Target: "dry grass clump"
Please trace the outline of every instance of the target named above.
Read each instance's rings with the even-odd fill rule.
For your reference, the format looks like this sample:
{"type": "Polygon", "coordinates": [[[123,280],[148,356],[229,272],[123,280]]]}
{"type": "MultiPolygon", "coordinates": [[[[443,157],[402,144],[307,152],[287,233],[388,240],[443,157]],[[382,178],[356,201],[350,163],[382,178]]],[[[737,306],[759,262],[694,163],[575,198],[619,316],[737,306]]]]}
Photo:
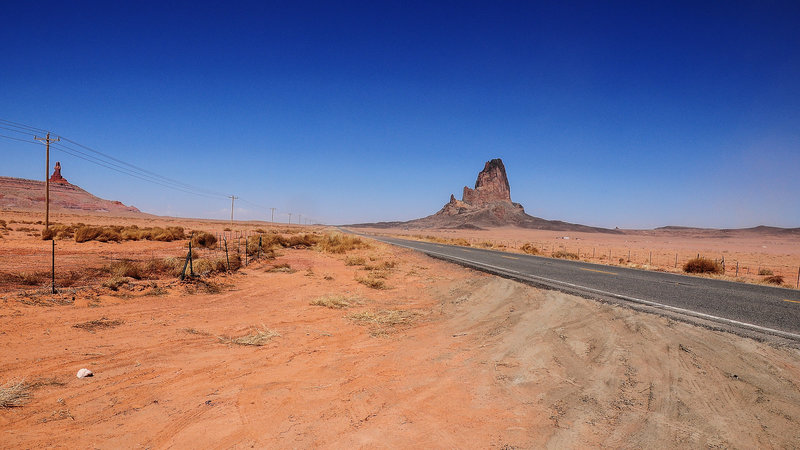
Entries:
{"type": "Polygon", "coordinates": [[[348,256],[345,260],[345,265],[350,266],[357,266],[361,265],[362,266],[366,264],[366,261],[364,257],[358,256],[348,256]]]}
{"type": "Polygon", "coordinates": [[[316,306],[321,306],[332,309],[338,309],[347,308],[357,303],[357,297],[349,297],[341,295],[325,295],[327,296],[320,297],[311,301],[309,305],[316,306]]]}
{"type": "Polygon", "coordinates": [[[703,273],[718,274],[722,273],[722,265],[708,258],[701,257],[697,257],[686,262],[683,267],[683,271],[687,273],[703,273]]]}
{"type": "Polygon", "coordinates": [[[210,249],[214,249],[217,243],[217,239],[215,235],[207,232],[199,232],[194,234],[192,241],[193,245],[210,249]]]}
{"type": "Polygon", "coordinates": [[[287,263],[283,263],[281,264],[277,264],[266,270],[267,272],[278,273],[292,273],[297,272],[287,263]]]}
{"type": "Polygon", "coordinates": [[[110,320],[104,317],[102,317],[99,319],[76,324],[73,325],[73,328],[77,328],[92,332],[98,329],[102,329],[111,328],[118,326],[124,323],[122,320],[110,320]]]}
{"type": "Polygon", "coordinates": [[[369,275],[371,276],[365,277],[357,277],[356,281],[364,285],[373,289],[382,290],[389,289],[384,279],[377,277],[373,274],[369,275]]]}
{"type": "Polygon", "coordinates": [[[21,407],[30,399],[30,386],[23,381],[10,381],[1,386],[0,387],[0,408],[4,408],[21,407]]]}
{"type": "Polygon", "coordinates": [[[0,229],[2,229],[4,230],[8,228],[7,223],[5,220],[0,219],[0,229]]]}
{"type": "Polygon", "coordinates": [[[763,268],[758,271],[758,275],[761,276],[770,276],[774,275],[773,271],[769,269],[765,268],[763,268]]]}
{"type": "Polygon", "coordinates": [[[122,240],[122,234],[118,231],[109,227],[99,227],[85,226],[77,229],[74,234],[75,241],[81,243],[95,240],[101,242],[118,242],[122,240]]]}
{"type": "Polygon", "coordinates": [[[554,252],[552,256],[556,258],[565,259],[576,260],[580,258],[577,254],[565,251],[556,251],[558,252],[554,252]]]}
{"type": "Polygon", "coordinates": [[[764,278],[762,281],[770,284],[781,285],[785,282],[783,276],[779,275],[772,275],[764,278]]]}
{"type": "Polygon", "coordinates": [[[341,233],[329,233],[322,236],[317,244],[317,248],[321,251],[326,253],[341,254],[351,250],[364,249],[371,248],[371,245],[364,240],[357,236],[346,235],[341,233]]]}
{"type": "Polygon", "coordinates": [[[532,255],[538,255],[540,252],[538,248],[533,245],[533,244],[528,242],[528,243],[523,244],[520,248],[520,250],[524,253],[532,255]]]}
{"type": "Polygon", "coordinates": [[[114,262],[107,267],[113,277],[127,277],[139,280],[145,277],[142,268],[137,262],[124,260],[122,261],[114,262]]]}
{"type": "Polygon", "coordinates": [[[370,335],[374,336],[385,335],[395,328],[405,327],[411,325],[419,315],[417,312],[408,310],[380,310],[378,311],[366,311],[351,313],[347,317],[354,322],[360,325],[366,325],[371,327],[370,335]]]}
{"type": "Polygon", "coordinates": [[[206,276],[215,273],[223,272],[227,271],[227,263],[224,256],[211,259],[204,258],[193,261],[193,270],[196,275],[206,276]]]}
{"type": "Polygon", "coordinates": [[[396,267],[397,265],[397,261],[392,260],[388,261],[379,262],[372,264],[364,264],[364,269],[370,271],[387,271],[396,267]]]}
{"type": "Polygon", "coordinates": [[[77,224],[70,227],[67,227],[60,231],[67,233],[74,232],[74,237],[76,242],[80,243],[92,241],[107,242],[118,242],[124,240],[145,240],[169,242],[186,238],[183,227],[165,227],[167,228],[156,227],[140,228],[135,225],[125,227],[121,226],[90,226],[82,224],[77,224]]]}
{"type": "Polygon", "coordinates": [[[280,336],[280,334],[263,326],[262,330],[255,327],[254,326],[250,334],[238,337],[233,337],[223,336],[219,337],[220,342],[228,344],[232,344],[246,346],[261,346],[263,345],[273,338],[280,336]]]}

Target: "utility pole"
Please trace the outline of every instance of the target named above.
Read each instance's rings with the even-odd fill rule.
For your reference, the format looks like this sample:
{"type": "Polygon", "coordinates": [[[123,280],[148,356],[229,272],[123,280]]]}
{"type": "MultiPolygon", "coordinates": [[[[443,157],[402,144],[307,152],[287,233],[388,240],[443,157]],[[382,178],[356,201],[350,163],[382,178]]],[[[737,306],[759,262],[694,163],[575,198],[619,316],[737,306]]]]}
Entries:
{"type": "Polygon", "coordinates": [[[271,222],[275,223],[274,222],[274,211],[277,209],[273,207],[274,208],[270,208],[271,212],[271,222]]]}
{"type": "Polygon", "coordinates": [[[299,214],[298,220],[298,224],[302,224],[302,214],[299,214]]]}
{"type": "Polygon", "coordinates": [[[49,180],[50,176],[49,169],[49,152],[51,142],[56,142],[60,141],[60,138],[50,139],[50,132],[48,132],[45,138],[35,137],[33,139],[45,142],[46,146],[46,175],[45,179],[46,183],[46,213],[45,230],[49,230],[49,180]]]}
{"type": "Polygon", "coordinates": [[[234,200],[239,198],[232,195],[228,197],[232,198],[231,199],[231,227],[233,227],[234,213],[234,200]]]}
{"type": "Polygon", "coordinates": [[[291,219],[292,213],[288,213],[288,223],[291,224],[291,219]]]}

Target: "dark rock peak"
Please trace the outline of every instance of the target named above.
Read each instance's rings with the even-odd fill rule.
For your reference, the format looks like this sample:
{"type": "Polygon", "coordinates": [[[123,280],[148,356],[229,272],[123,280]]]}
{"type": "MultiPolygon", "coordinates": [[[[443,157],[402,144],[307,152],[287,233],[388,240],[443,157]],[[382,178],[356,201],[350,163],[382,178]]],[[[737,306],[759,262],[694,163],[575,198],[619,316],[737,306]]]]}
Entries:
{"type": "Polygon", "coordinates": [[[510,188],[505,168],[502,160],[498,158],[487,161],[484,168],[478,175],[474,190],[464,186],[462,201],[473,206],[483,206],[491,203],[500,202],[511,202],[510,192],[510,188]]]}

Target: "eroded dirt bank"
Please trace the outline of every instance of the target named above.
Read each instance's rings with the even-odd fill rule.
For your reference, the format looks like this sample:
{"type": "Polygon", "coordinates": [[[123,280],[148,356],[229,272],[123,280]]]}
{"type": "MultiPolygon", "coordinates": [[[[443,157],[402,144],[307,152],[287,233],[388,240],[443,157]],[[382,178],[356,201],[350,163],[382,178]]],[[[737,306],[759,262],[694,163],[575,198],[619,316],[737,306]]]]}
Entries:
{"type": "Polygon", "coordinates": [[[310,251],[290,250],[277,260],[222,281],[230,286],[220,292],[187,294],[183,289],[158,297],[102,298],[91,307],[85,304],[57,307],[29,306],[5,297],[0,304],[0,382],[23,378],[37,386],[23,407],[0,409],[0,447],[50,446],[115,448],[124,447],[420,447],[455,448],[625,446],[800,447],[800,352],[617,307],[538,289],[447,264],[403,250],[383,247],[363,252],[366,264],[345,265],[347,256],[332,256],[310,251]],[[372,255],[374,264],[394,260],[394,267],[385,266],[386,290],[372,289],[360,282],[372,255]],[[267,328],[280,334],[261,346],[240,346],[224,339],[267,328]],[[310,303],[335,293],[350,305],[337,310],[310,303]],[[74,326],[103,318],[120,324],[88,331],[74,326]],[[74,374],[84,366],[96,372],[93,378],[78,380],[74,374]],[[289,264],[291,269],[266,271],[279,264],[289,264]]]}

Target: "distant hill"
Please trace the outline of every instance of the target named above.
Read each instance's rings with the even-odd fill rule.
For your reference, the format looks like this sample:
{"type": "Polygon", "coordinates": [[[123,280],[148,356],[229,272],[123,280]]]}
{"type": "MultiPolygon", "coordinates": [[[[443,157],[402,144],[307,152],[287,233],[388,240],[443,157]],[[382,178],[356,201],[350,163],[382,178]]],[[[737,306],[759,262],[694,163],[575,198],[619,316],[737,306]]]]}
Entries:
{"type": "MultiPolygon", "coordinates": [[[[127,206],[118,201],[107,200],[95,196],[81,188],[68,182],[60,173],[60,164],[56,163],[56,170],[50,180],[50,212],[106,214],[116,216],[149,216],[133,206],[127,206]]],[[[45,182],[11,177],[0,177],[0,210],[23,211],[43,211],[45,207],[45,182]]]]}
{"type": "Polygon", "coordinates": [[[505,167],[501,159],[494,159],[486,162],[484,169],[478,174],[474,189],[464,186],[462,200],[458,200],[451,194],[449,202],[439,211],[431,216],[404,222],[382,222],[350,225],[354,227],[395,228],[422,229],[430,228],[479,229],[512,226],[523,228],[559,231],[605,233],[620,233],[622,231],[558,221],[547,220],[526,214],[523,206],[511,201],[510,188],[505,167]]]}

